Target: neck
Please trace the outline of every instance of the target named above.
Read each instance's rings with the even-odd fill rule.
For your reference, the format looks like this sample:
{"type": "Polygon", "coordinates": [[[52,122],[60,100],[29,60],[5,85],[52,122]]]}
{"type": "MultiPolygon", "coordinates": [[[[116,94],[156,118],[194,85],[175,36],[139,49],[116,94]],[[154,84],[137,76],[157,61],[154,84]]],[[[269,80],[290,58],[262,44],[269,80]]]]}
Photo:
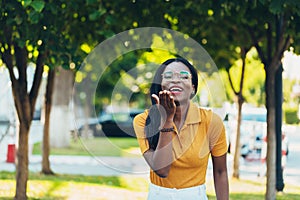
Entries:
{"type": "Polygon", "coordinates": [[[179,131],[180,129],[184,123],[184,122],[186,118],[189,107],[189,101],[187,104],[183,104],[177,105],[175,114],[174,118],[174,122],[178,129],[179,131]]]}

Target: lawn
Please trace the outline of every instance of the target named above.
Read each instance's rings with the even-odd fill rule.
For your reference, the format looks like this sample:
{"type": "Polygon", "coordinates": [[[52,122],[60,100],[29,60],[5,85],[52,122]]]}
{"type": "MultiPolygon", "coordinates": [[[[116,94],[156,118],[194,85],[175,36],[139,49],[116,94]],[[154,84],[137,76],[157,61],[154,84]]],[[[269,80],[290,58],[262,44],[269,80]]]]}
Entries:
{"type": "MultiPolygon", "coordinates": [[[[28,184],[28,190],[27,194],[30,199],[53,200],[79,199],[100,200],[113,200],[117,199],[128,200],[146,200],[148,188],[148,180],[146,177],[138,176],[127,176],[114,177],[92,176],[70,175],[63,175],[47,176],[36,173],[30,173],[28,184]]],[[[235,200],[241,200],[264,199],[265,181],[259,180],[230,180],[230,199],[235,200]]],[[[8,172],[0,172],[0,199],[12,199],[15,191],[15,174],[8,172]]],[[[300,186],[295,186],[287,185],[284,194],[278,194],[276,199],[281,200],[289,200],[300,199],[300,186]]],[[[209,199],[211,200],[215,199],[214,194],[213,183],[209,180],[207,183],[207,191],[209,199]]]]}
{"type": "MultiPolygon", "coordinates": [[[[83,155],[90,156],[90,155],[97,156],[118,156],[125,157],[140,156],[140,153],[137,140],[134,138],[114,138],[99,137],[95,138],[86,139],[80,138],[76,140],[70,140],[70,146],[66,148],[51,148],[50,153],[52,155],[78,155],[85,156],[83,155]]],[[[33,154],[41,155],[41,143],[36,143],[33,148],[33,154]]]]}
{"type": "MultiPolygon", "coordinates": [[[[148,188],[148,177],[131,175],[115,177],[71,175],[58,174],[54,176],[47,176],[36,173],[30,173],[27,194],[29,199],[54,200],[80,199],[99,200],[112,200],[116,199],[129,200],[139,200],[146,199],[148,188]]],[[[137,140],[133,138],[94,138],[92,139],[86,139],[72,140],[69,148],[51,148],[51,155],[85,155],[106,156],[120,156],[124,157],[133,156],[140,156],[137,140]]],[[[240,180],[230,179],[230,199],[237,200],[260,199],[264,199],[266,183],[264,178],[258,178],[254,180],[240,180]]],[[[0,200],[5,199],[12,199],[15,191],[15,174],[8,172],[0,172],[0,200]]],[[[290,185],[286,185],[283,194],[278,194],[276,199],[281,200],[289,200],[300,199],[300,186],[290,185]]],[[[208,180],[206,184],[207,188],[207,193],[210,200],[215,199],[214,194],[213,180],[208,180]]],[[[41,144],[39,143],[34,145],[33,154],[41,154],[41,144]]]]}

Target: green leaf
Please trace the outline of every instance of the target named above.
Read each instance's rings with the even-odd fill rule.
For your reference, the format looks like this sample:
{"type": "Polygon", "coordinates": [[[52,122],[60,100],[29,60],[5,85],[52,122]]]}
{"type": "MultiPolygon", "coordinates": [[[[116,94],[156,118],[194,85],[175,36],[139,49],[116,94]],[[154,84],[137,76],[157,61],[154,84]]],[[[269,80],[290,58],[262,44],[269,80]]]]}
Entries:
{"type": "Polygon", "coordinates": [[[97,3],[97,0],[86,0],[86,3],[89,5],[96,3],[97,3]]]}
{"type": "Polygon", "coordinates": [[[23,20],[18,14],[15,18],[15,21],[17,25],[18,25],[22,24],[23,20]]]}
{"type": "Polygon", "coordinates": [[[29,6],[31,4],[32,0],[24,0],[24,6],[25,8],[29,6]]]}
{"type": "Polygon", "coordinates": [[[43,9],[45,5],[45,3],[46,2],[37,0],[30,3],[32,4],[30,4],[34,9],[36,12],[41,12],[43,9]]]}
{"type": "Polygon", "coordinates": [[[21,40],[17,40],[18,46],[20,47],[24,47],[26,43],[25,41],[20,39],[21,40]]]}
{"type": "Polygon", "coordinates": [[[116,21],[113,16],[110,15],[105,18],[105,22],[110,25],[114,24],[116,21]]]}
{"type": "Polygon", "coordinates": [[[69,64],[70,63],[63,63],[62,66],[64,69],[69,70],[70,69],[69,64]]]}
{"type": "Polygon", "coordinates": [[[102,10],[98,10],[90,14],[89,15],[89,19],[92,21],[94,21],[98,19],[107,12],[106,11],[105,9],[100,9],[102,10]]]}
{"type": "Polygon", "coordinates": [[[110,30],[100,30],[102,31],[97,31],[96,30],[97,34],[104,36],[105,38],[109,38],[113,36],[114,35],[116,34],[112,31],[110,30]]]}
{"type": "Polygon", "coordinates": [[[272,1],[270,4],[270,10],[271,12],[277,14],[275,13],[280,13],[282,11],[283,5],[285,1],[283,0],[279,0],[275,1],[272,1]]]}
{"type": "Polygon", "coordinates": [[[37,12],[34,11],[30,13],[29,16],[29,21],[33,22],[31,23],[33,24],[37,24],[39,22],[40,14],[37,12]]]}

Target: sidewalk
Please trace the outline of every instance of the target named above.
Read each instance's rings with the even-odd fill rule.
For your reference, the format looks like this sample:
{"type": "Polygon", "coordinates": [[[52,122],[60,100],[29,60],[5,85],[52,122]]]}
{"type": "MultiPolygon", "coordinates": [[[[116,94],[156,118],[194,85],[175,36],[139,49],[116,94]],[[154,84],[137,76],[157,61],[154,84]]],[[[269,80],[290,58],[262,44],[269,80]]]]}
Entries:
{"type": "MultiPolygon", "coordinates": [[[[124,176],[128,175],[135,176],[140,176],[148,178],[149,174],[149,168],[145,161],[142,157],[137,158],[123,157],[103,157],[81,156],[50,156],[51,169],[57,174],[72,174],[77,175],[100,176],[124,176]]],[[[248,180],[263,179],[266,177],[258,177],[257,175],[259,171],[261,166],[259,161],[247,161],[241,158],[240,165],[240,180],[248,180]]],[[[284,183],[292,185],[298,185],[300,181],[300,169],[296,166],[290,166],[285,170],[284,175],[284,183]]],[[[29,162],[29,172],[41,172],[41,164],[42,158],[38,155],[31,155],[29,162]]],[[[4,171],[15,172],[15,163],[7,163],[3,158],[0,162],[0,171],[4,171]]],[[[228,154],[228,173],[230,178],[232,172],[232,155],[228,154]]],[[[212,179],[212,165],[210,159],[207,172],[207,180],[212,179]]]]}
{"type": "MultiPolygon", "coordinates": [[[[117,176],[129,174],[136,175],[148,175],[149,169],[145,161],[142,157],[138,158],[110,157],[103,157],[81,156],[55,156],[49,156],[51,168],[55,173],[62,174],[92,175],[111,176],[117,176]]],[[[29,171],[34,172],[41,172],[41,167],[42,157],[39,155],[31,155],[29,161],[29,171]]],[[[15,163],[8,163],[4,160],[0,160],[0,171],[6,171],[15,172],[15,163]]]]}

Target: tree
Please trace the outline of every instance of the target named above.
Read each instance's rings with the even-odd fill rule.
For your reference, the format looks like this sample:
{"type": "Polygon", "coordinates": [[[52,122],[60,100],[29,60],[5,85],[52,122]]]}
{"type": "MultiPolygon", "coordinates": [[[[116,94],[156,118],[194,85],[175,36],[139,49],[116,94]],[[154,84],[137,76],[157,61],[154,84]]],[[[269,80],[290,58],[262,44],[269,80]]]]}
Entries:
{"type": "Polygon", "coordinates": [[[229,80],[231,87],[235,94],[237,98],[238,108],[237,127],[235,146],[233,168],[233,177],[238,178],[239,178],[239,169],[240,151],[241,147],[240,142],[240,127],[242,119],[242,106],[245,100],[243,94],[243,89],[245,72],[246,64],[246,55],[249,50],[250,49],[242,48],[241,51],[242,67],[241,74],[240,78],[241,77],[238,91],[236,91],[233,85],[231,76],[229,72],[228,73],[229,80]]]}
{"type": "Polygon", "coordinates": [[[275,199],[276,193],[276,176],[275,172],[276,160],[276,122],[276,104],[275,95],[279,92],[275,90],[275,78],[281,65],[281,61],[284,51],[286,51],[291,44],[291,42],[299,40],[297,33],[299,30],[299,3],[290,1],[257,1],[253,4],[244,3],[243,5],[240,1],[229,1],[224,3],[223,7],[228,11],[226,16],[230,16],[238,10],[241,17],[236,17],[237,21],[241,28],[247,31],[251,39],[251,43],[256,49],[263,64],[264,64],[266,75],[266,80],[265,84],[266,94],[267,120],[267,140],[268,144],[267,153],[267,184],[266,199],[275,199]],[[262,18],[258,16],[265,16],[262,18]]]}
{"type": "MultiPolygon", "coordinates": [[[[196,5],[191,1],[174,1],[168,5],[168,10],[164,15],[169,24],[170,28],[178,30],[188,34],[203,44],[205,48],[209,51],[213,58],[217,58],[223,52],[227,52],[228,57],[224,56],[218,61],[224,65],[230,66],[230,60],[235,57],[229,54],[233,52],[231,47],[255,47],[265,68],[266,76],[265,88],[266,92],[267,122],[267,138],[268,142],[267,159],[267,186],[266,199],[275,199],[275,186],[276,180],[275,171],[275,153],[276,133],[275,122],[276,110],[275,112],[276,102],[274,96],[279,92],[275,90],[275,78],[281,65],[281,59],[285,50],[291,45],[297,44],[299,37],[299,9],[300,3],[296,1],[279,1],[262,0],[250,2],[228,1],[208,3],[203,2],[196,5]],[[235,30],[237,34],[232,34],[232,30],[235,30]],[[227,24],[231,29],[224,28],[227,24]],[[239,37],[235,42],[238,33],[239,37]],[[216,32],[218,36],[216,40],[216,32]]],[[[167,4],[157,5],[162,7],[167,4]]],[[[148,8],[152,8],[150,4],[148,8]]],[[[148,12],[141,12],[143,14],[148,12]]]]}
{"type": "Polygon", "coordinates": [[[38,92],[41,81],[45,60],[47,53],[44,41],[40,40],[40,36],[44,33],[43,26],[35,24],[38,17],[45,4],[36,2],[31,5],[23,5],[19,2],[14,1],[6,2],[2,1],[1,6],[1,14],[0,23],[2,28],[0,31],[1,39],[0,43],[1,51],[1,59],[8,69],[11,81],[14,100],[19,122],[19,128],[17,150],[17,158],[16,177],[17,181],[15,199],[27,199],[26,192],[28,173],[28,137],[38,92]],[[27,77],[27,72],[26,70],[30,60],[36,63],[36,68],[32,87],[28,90],[27,77]]]}
{"type": "Polygon", "coordinates": [[[68,33],[78,33],[70,29],[70,22],[76,15],[69,11],[76,8],[80,11],[82,6],[78,3],[74,3],[50,1],[1,1],[0,12],[1,10],[0,21],[1,28],[0,33],[0,51],[1,59],[9,71],[10,78],[12,83],[12,88],[15,106],[17,111],[18,119],[20,125],[18,133],[16,177],[16,188],[15,199],[27,199],[26,191],[28,176],[28,139],[30,127],[35,107],[36,100],[40,85],[45,64],[53,70],[56,66],[62,66],[69,69],[71,63],[76,66],[80,59],[75,53],[78,49],[77,43],[71,43],[68,33]],[[28,90],[27,75],[27,67],[29,63],[34,63],[36,69],[34,75],[34,80],[32,86],[28,90]],[[69,55],[75,55],[73,58],[69,55]]]}
{"type": "Polygon", "coordinates": [[[43,174],[54,174],[50,167],[49,154],[50,156],[49,137],[50,117],[52,102],[52,96],[54,84],[55,70],[50,68],[48,72],[47,82],[46,89],[44,104],[44,109],[45,111],[44,118],[45,124],[44,122],[43,138],[43,142],[42,140],[43,145],[42,154],[42,170],[41,170],[43,174]]]}

